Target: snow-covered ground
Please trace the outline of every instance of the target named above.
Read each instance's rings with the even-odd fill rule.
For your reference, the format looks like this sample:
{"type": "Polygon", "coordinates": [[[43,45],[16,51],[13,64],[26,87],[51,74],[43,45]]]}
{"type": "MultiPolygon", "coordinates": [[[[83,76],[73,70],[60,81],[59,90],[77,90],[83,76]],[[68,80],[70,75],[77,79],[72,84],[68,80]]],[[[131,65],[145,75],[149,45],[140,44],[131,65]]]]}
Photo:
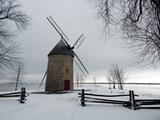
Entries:
{"type": "MultiPolygon", "coordinates": [[[[21,104],[16,100],[19,98],[0,98],[0,120],[160,120],[160,116],[159,112],[160,110],[143,109],[139,110],[132,110],[119,105],[99,104],[87,103],[87,106],[83,107],[80,104],[80,99],[78,96],[77,91],[73,91],[75,92],[71,92],[63,94],[35,94],[31,93],[27,98],[27,100],[25,104],[21,104]]],[[[111,91],[105,88],[107,87],[95,87],[91,86],[93,87],[86,87],[84,88],[89,89],[92,91],[87,91],[92,93],[111,94],[116,94],[114,93],[123,94],[124,92],[128,92],[127,90],[123,91],[111,90],[111,91]]],[[[159,97],[159,95],[146,94],[136,93],[142,95],[139,97],[147,97],[152,98],[159,97]]],[[[124,98],[122,99],[127,99],[128,101],[128,98],[124,98]]]]}

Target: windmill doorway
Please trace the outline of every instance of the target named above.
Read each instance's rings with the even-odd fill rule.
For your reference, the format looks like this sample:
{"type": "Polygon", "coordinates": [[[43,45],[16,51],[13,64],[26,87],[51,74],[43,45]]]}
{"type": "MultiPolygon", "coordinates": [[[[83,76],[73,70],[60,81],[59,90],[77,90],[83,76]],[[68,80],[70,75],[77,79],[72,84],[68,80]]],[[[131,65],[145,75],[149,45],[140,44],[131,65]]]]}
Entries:
{"type": "Polygon", "coordinates": [[[70,80],[65,80],[64,83],[64,90],[70,90],[70,80]]]}

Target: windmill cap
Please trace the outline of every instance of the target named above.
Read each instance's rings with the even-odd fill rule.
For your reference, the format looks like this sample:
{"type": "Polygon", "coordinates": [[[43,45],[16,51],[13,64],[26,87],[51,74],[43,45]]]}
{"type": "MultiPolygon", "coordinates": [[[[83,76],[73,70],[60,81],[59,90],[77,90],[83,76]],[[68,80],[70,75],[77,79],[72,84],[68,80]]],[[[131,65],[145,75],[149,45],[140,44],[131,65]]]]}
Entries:
{"type": "Polygon", "coordinates": [[[65,44],[63,40],[60,40],[56,45],[51,51],[48,55],[48,56],[55,55],[64,55],[75,56],[73,54],[73,50],[68,46],[65,44]]]}

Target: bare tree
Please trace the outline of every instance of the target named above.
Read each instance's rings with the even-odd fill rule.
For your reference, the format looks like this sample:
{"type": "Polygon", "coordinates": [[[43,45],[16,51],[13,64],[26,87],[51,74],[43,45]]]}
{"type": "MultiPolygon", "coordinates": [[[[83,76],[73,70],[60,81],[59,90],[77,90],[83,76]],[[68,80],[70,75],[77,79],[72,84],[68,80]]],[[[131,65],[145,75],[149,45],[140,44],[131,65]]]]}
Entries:
{"type": "Polygon", "coordinates": [[[77,87],[83,87],[84,79],[84,75],[82,73],[78,73],[77,71],[76,77],[76,81],[77,87]]]}
{"type": "Polygon", "coordinates": [[[109,74],[108,79],[113,85],[113,89],[115,89],[115,84],[117,83],[118,84],[118,88],[122,90],[123,90],[123,84],[125,79],[125,75],[124,70],[117,65],[118,64],[113,64],[111,67],[110,71],[109,69],[109,74]]]}
{"type": "Polygon", "coordinates": [[[97,83],[97,77],[95,76],[94,75],[92,79],[95,86],[96,88],[97,86],[96,81],[97,83]]]}
{"type": "Polygon", "coordinates": [[[2,45],[0,48],[0,68],[1,70],[5,68],[6,67],[11,67],[12,66],[13,68],[14,64],[12,63],[16,63],[18,59],[18,57],[16,56],[18,52],[18,47],[20,46],[15,43],[9,42],[11,43],[7,43],[7,47],[6,45],[2,45]]]}
{"type": "Polygon", "coordinates": [[[123,69],[121,68],[120,68],[116,63],[113,67],[116,78],[118,84],[118,88],[122,90],[123,90],[123,85],[125,78],[123,69]]]}
{"type": "Polygon", "coordinates": [[[115,89],[116,78],[114,73],[114,69],[110,69],[108,73],[109,88],[111,89],[110,87],[111,83],[113,85],[113,89],[115,89]]]}
{"type": "Polygon", "coordinates": [[[0,0],[0,69],[7,67],[9,67],[13,65],[18,59],[17,55],[16,57],[18,51],[17,51],[18,46],[14,40],[13,39],[13,38],[16,34],[15,30],[20,30],[25,29],[29,22],[29,18],[22,12],[20,8],[21,8],[20,4],[15,0],[0,0]]]}
{"type": "Polygon", "coordinates": [[[109,84],[107,85],[109,85],[109,89],[111,89],[111,85],[112,81],[110,77],[110,75],[109,77],[107,73],[106,78],[106,82],[107,80],[109,84]]]}
{"type": "Polygon", "coordinates": [[[80,83],[79,77],[79,73],[77,71],[76,78],[76,82],[78,88],[79,86],[79,81],[80,83]]]}
{"type": "Polygon", "coordinates": [[[82,88],[83,86],[84,80],[84,76],[81,72],[79,75],[79,80],[81,84],[80,84],[82,88]]]}
{"type": "Polygon", "coordinates": [[[15,92],[17,90],[19,82],[22,81],[24,73],[25,73],[24,68],[24,63],[22,61],[18,61],[13,70],[14,70],[14,71],[16,75],[16,81],[15,92]]]}
{"type": "Polygon", "coordinates": [[[119,24],[121,25],[121,29],[127,38],[125,42],[130,46],[128,47],[132,47],[134,51],[138,54],[140,62],[145,61],[143,60],[151,61],[151,63],[156,63],[160,61],[160,1],[158,0],[97,0],[95,1],[91,0],[89,1],[93,1],[98,9],[98,15],[102,18],[105,23],[105,27],[109,29],[109,25],[114,24],[117,19],[115,16],[118,16],[119,20],[119,24]]]}

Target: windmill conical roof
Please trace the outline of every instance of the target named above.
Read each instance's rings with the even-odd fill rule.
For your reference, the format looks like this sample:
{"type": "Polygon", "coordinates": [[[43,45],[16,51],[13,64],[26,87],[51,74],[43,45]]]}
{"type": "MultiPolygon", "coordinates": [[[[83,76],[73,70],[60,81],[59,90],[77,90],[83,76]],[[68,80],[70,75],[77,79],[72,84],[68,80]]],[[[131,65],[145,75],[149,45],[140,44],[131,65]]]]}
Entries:
{"type": "Polygon", "coordinates": [[[55,55],[68,55],[73,56],[73,51],[70,47],[65,44],[63,40],[60,40],[56,45],[51,51],[48,55],[48,56],[55,55]]]}

